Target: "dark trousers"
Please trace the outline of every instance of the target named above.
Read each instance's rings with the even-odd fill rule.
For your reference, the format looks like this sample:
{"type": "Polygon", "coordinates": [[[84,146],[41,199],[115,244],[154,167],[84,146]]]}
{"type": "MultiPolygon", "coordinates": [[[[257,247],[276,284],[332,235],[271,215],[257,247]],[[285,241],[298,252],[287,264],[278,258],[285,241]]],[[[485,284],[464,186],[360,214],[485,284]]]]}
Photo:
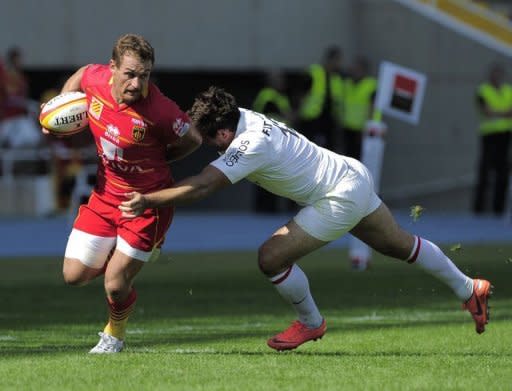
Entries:
{"type": "Polygon", "coordinates": [[[492,185],[492,209],[495,214],[500,215],[504,212],[507,198],[509,178],[509,149],[511,134],[509,131],[502,133],[498,133],[481,136],[480,149],[480,159],[478,169],[478,176],[477,185],[475,191],[473,209],[474,213],[483,213],[486,209],[486,196],[488,187],[492,185]],[[494,183],[490,184],[490,175],[494,173],[494,183]]]}

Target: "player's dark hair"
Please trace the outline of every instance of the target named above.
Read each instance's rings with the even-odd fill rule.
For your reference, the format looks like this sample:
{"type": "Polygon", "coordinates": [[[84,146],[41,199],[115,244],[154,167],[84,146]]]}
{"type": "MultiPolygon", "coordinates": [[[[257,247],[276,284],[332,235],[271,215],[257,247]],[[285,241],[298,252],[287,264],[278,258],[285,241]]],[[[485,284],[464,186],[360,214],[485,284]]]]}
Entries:
{"type": "Polygon", "coordinates": [[[120,37],[115,44],[113,48],[112,54],[112,58],[117,66],[119,67],[121,63],[122,56],[127,53],[131,53],[137,55],[142,62],[150,61],[153,65],[155,60],[154,55],[154,49],[147,40],[143,37],[139,35],[133,34],[125,34],[120,37]]]}
{"type": "Polygon", "coordinates": [[[215,86],[211,86],[205,91],[197,95],[192,107],[188,112],[189,116],[196,127],[203,136],[215,137],[216,133],[218,129],[228,129],[235,132],[240,116],[240,112],[234,96],[230,94],[221,88],[215,86]]]}

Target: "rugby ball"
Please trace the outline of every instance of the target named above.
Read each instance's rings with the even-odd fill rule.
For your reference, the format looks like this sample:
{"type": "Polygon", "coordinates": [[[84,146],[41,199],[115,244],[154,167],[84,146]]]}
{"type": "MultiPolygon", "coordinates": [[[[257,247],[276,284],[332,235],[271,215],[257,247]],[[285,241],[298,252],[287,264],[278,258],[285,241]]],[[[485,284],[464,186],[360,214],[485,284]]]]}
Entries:
{"type": "Polygon", "coordinates": [[[87,113],[88,108],[86,94],[77,91],[61,93],[48,101],[42,108],[39,117],[39,121],[42,127],[46,129],[51,133],[57,135],[69,135],[74,134],[83,130],[87,127],[89,123],[87,113]]]}

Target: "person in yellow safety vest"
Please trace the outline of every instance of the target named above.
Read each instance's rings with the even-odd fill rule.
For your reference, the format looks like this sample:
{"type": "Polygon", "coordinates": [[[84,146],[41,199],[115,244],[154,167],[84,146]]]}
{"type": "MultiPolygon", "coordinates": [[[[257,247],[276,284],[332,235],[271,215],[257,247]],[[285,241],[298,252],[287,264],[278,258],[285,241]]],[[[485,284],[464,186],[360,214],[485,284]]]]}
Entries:
{"type": "Polygon", "coordinates": [[[269,71],[266,76],[266,84],[258,93],[253,103],[252,109],[257,112],[262,113],[271,118],[290,125],[291,114],[292,112],[290,101],[286,93],[286,87],[285,78],[282,72],[276,70],[272,71],[269,71]]]}
{"type": "MultiPolygon", "coordinates": [[[[286,84],[285,75],[279,70],[271,70],[265,75],[266,79],[266,84],[258,93],[253,103],[252,109],[257,112],[264,114],[271,118],[284,123],[290,125],[292,118],[292,109],[290,101],[286,93],[286,84]]],[[[275,213],[279,212],[280,197],[269,192],[259,186],[255,186],[255,194],[253,206],[254,211],[260,213],[275,213]]],[[[288,209],[293,208],[289,201],[283,199],[283,204],[286,204],[288,209]]]]}
{"type": "Polygon", "coordinates": [[[369,75],[369,63],[367,59],[363,57],[358,57],[355,61],[351,70],[351,76],[345,81],[344,88],[344,110],[342,130],[344,151],[343,149],[343,154],[361,161],[361,151],[363,134],[366,122],[371,118],[372,110],[377,88],[377,80],[369,75]]]}
{"type": "Polygon", "coordinates": [[[332,150],[336,148],[336,138],[343,114],[343,77],[341,68],[342,62],[342,52],[339,47],[333,46],[326,50],[323,64],[312,64],[308,69],[309,88],[306,93],[302,98],[298,112],[299,120],[298,128],[302,130],[306,136],[317,144],[332,150]]]}
{"type": "Polygon", "coordinates": [[[478,177],[474,197],[473,210],[475,214],[483,213],[486,208],[486,195],[491,175],[494,172],[494,182],[492,188],[492,210],[497,215],[502,215],[505,210],[507,196],[509,176],[509,149],[512,127],[512,86],[504,82],[505,72],[501,64],[496,63],[491,66],[489,73],[488,82],[481,83],[477,92],[477,103],[481,118],[479,130],[480,138],[480,152],[478,170],[478,177]]]}

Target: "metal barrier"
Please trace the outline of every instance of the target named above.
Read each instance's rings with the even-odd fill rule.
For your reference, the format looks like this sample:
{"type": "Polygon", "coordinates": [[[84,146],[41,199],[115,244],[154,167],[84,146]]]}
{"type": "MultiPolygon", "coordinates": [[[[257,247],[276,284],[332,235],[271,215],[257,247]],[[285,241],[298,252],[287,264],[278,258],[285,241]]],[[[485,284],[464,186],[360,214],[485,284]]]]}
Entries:
{"type": "Polygon", "coordinates": [[[54,185],[54,174],[51,160],[57,155],[62,160],[71,159],[78,152],[82,160],[96,159],[95,149],[89,147],[71,151],[65,148],[57,150],[47,147],[41,148],[21,149],[12,149],[4,148],[0,149],[1,174],[0,181],[0,215],[12,215],[41,216],[50,214],[55,212],[56,208],[54,185]],[[21,163],[26,164],[35,163],[26,173],[17,169],[21,163]]]}
{"type": "Polygon", "coordinates": [[[96,182],[97,166],[96,164],[87,164],[89,165],[84,165],[80,171],[76,176],[76,180],[75,185],[71,194],[69,212],[69,217],[71,221],[75,218],[78,208],[81,204],[86,203],[94,187],[96,182]]]}

